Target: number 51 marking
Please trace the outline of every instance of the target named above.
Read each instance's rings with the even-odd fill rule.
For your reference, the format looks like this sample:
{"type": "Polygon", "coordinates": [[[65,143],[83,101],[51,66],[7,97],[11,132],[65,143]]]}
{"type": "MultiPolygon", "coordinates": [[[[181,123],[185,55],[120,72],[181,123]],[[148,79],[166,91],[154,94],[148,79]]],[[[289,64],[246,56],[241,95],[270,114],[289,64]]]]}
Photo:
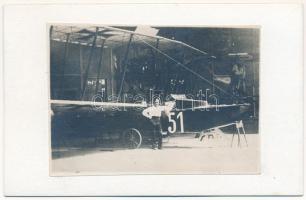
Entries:
{"type": "MultiPolygon", "coordinates": [[[[168,117],[170,125],[168,128],[169,133],[175,133],[177,128],[176,121],[176,120],[172,118],[172,115],[175,119],[174,115],[175,117],[175,113],[174,112],[170,112],[169,116],[168,117]]],[[[183,115],[183,113],[181,112],[179,112],[176,118],[179,119],[180,119],[180,130],[183,134],[184,130],[183,115]]]]}

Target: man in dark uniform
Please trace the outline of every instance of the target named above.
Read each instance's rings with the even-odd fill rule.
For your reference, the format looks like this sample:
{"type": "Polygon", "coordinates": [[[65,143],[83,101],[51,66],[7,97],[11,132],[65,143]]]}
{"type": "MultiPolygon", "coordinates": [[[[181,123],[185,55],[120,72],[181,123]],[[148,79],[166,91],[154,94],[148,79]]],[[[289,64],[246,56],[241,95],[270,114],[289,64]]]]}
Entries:
{"type": "Polygon", "coordinates": [[[153,123],[154,128],[152,136],[152,148],[155,149],[162,149],[162,136],[161,119],[160,121],[161,116],[162,108],[159,104],[160,104],[159,99],[156,99],[154,102],[154,106],[148,108],[143,111],[143,115],[148,118],[151,119],[152,125],[153,123]]]}
{"type": "Polygon", "coordinates": [[[245,94],[246,92],[246,87],[245,83],[246,71],[245,67],[242,62],[235,64],[232,69],[232,74],[233,72],[232,79],[232,85],[233,93],[235,96],[239,96],[245,94]]]}

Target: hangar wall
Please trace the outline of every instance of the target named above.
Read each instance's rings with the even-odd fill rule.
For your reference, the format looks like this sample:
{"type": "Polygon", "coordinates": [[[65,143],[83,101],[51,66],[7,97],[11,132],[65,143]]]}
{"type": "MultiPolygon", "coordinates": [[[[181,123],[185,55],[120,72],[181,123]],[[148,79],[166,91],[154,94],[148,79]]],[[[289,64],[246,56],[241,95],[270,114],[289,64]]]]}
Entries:
{"type": "MultiPolygon", "coordinates": [[[[83,89],[84,77],[85,71],[89,64],[89,55],[92,47],[78,44],[66,43],[55,41],[51,41],[50,63],[51,65],[51,98],[54,99],[79,100],[83,89]]],[[[94,47],[90,63],[86,90],[85,91],[84,100],[91,100],[91,99],[95,93],[97,76],[100,66],[101,68],[99,80],[98,94],[102,93],[102,88],[104,88],[106,94],[111,95],[116,93],[116,83],[113,79],[116,72],[114,57],[112,54],[112,50],[108,48],[104,48],[101,55],[101,47],[94,47]],[[99,61],[101,58],[101,65],[99,65],[99,61]]]]}

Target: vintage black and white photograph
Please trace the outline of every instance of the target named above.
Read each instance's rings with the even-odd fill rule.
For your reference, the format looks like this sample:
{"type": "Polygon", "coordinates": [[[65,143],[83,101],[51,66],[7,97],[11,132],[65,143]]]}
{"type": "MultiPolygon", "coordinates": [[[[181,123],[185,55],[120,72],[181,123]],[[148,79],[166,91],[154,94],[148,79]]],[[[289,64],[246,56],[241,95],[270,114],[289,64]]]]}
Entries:
{"type": "Polygon", "coordinates": [[[253,26],[237,27],[174,26],[69,24],[50,24],[48,27],[50,70],[50,175],[59,176],[74,175],[133,174],[260,174],[260,169],[259,99],[260,37],[260,27],[253,26]]]}

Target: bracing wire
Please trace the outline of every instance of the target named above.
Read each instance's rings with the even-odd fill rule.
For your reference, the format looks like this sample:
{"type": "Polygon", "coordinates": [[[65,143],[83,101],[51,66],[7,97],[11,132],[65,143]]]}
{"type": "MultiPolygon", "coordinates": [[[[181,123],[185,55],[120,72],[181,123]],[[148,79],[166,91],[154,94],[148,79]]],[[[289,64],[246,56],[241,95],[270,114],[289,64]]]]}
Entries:
{"type": "MultiPolygon", "coordinates": [[[[164,55],[164,56],[178,64],[178,65],[182,67],[186,70],[195,75],[206,82],[211,85],[213,85],[213,83],[212,83],[204,77],[197,73],[180,62],[170,56],[164,52],[150,44],[145,41],[141,38],[139,39],[144,43],[157,51],[161,54],[164,55]]],[[[231,95],[233,94],[230,94],[225,90],[218,86],[215,85],[213,86],[226,94],[233,96],[231,95]]]]}

